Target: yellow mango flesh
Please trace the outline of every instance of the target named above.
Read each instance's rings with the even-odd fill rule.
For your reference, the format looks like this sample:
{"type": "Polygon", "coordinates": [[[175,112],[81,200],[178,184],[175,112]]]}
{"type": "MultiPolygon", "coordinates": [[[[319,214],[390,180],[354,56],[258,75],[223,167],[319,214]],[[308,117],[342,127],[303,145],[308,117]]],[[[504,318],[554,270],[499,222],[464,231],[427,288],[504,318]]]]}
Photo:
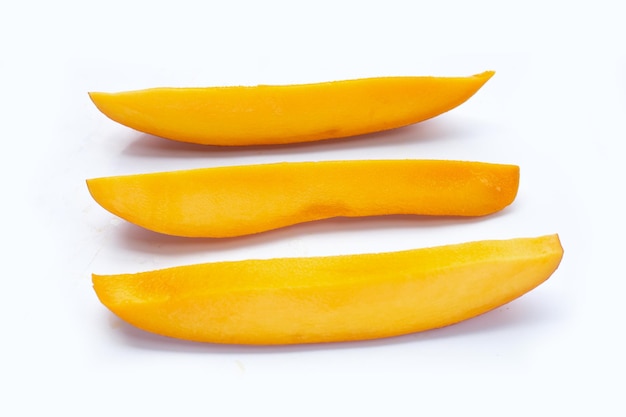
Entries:
{"type": "Polygon", "coordinates": [[[293,143],[345,137],[391,129],[416,123],[431,118],[455,108],[470,98],[494,75],[492,70],[468,77],[382,77],[296,85],[273,85],[191,88],[158,88],[114,93],[90,92],[90,97],[100,111],[114,121],[139,131],[178,141],[214,145],[233,146],[293,143]]]}
{"type": "Polygon", "coordinates": [[[290,258],[211,263],[178,267],[134,274],[108,275],[93,275],[94,288],[101,302],[120,318],[141,329],[161,335],[193,341],[236,344],[292,344],[362,340],[395,336],[447,326],[479,315],[514,300],[544,282],[557,268],[564,253],[557,234],[540,237],[482,241],[387,253],[307,258],[290,258]]]}
{"type": "Polygon", "coordinates": [[[86,180],[90,193],[99,204],[110,212],[135,224],[160,233],[190,237],[229,237],[256,233],[305,222],[340,216],[355,217],[396,214],[444,216],[478,216],[490,214],[500,210],[512,203],[517,193],[519,182],[519,167],[515,165],[439,160],[358,160],[267,164],[211,168],[98,178],[86,180]]]}

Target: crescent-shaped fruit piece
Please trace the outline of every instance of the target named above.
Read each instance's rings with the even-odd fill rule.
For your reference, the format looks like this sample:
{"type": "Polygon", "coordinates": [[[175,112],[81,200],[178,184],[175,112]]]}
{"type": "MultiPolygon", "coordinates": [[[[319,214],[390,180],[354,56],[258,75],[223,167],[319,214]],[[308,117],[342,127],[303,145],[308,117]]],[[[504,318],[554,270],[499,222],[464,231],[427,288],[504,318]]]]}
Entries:
{"type": "Polygon", "coordinates": [[[108,211],[130,222],[150,230],[165,234],[189,237],[229,237],[251,234],[305,222],[335,217],[355,217],[402,214],[445,216],[479,216],[493,213],[511,204],[517,193],[519,181],[519,167],[514,165],[442,160],[355,160],[349,161],[296,162],[221,167],[96,178],[87,180],[88,189],[95,200],[108,211]]]}
{"type": "Polygon", "coordinates": [[[196,88],[155,88],[114,93],[96,92],[88,93],[98,109],[112,120],[139,131],[178,141],[210,145],[237,146],[267,144],[283,144],[345,137],[386,130],[417,123],[453,109],[469,99],[494,75],[493,70],[467,77],[380,77],[308,84],[243,86],[196,88]]]}
{"type": "Polygon", "coordinates": [[[93,275],[94,289],[101,302],[123,320],[146,331],[170,337],[202,342],[237,344],[287,344],[350,341],[388,337],[442,327],[474,317],[514,300],[544,282],[557,268],[564,253],[557,234],[539,237],[481,241],[397,252],[323,257],[234,261],[191,265],[134,274],[110,275],[93,275]]]}

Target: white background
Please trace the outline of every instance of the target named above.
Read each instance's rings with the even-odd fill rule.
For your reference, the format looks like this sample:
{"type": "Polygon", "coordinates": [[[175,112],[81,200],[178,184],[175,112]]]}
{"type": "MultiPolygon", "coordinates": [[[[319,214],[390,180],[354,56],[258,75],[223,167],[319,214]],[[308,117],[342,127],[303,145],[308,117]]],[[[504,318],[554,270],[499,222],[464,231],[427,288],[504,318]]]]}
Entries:
{"type": "Polygon", "coordinates": [[[198,2],[128,1],[84,2],[59,0],[11,2],[0,6],[0,112],[2,119],[2,229],[4,270],[1,282],[0,415],[107,415],[468,415],[495,416],[568,415],[624,416],[623,398],[625,373],[623,236],[623,143],[626,138],[626,30],[618,1],[429,1],[261,1],[198,2]],[[560,268],[549,281],[515,302],[475,319],[448,328],[379,341],[291,347],[216,346],[177,341],[146,334],[121,322],[99,303],[91,287],[90,273],[131,272],[202,261],[385,251],[490,238],[532,236],[559,232],[566,253],[560,268]],[[402,217],[324,221],[238,239],[183,239],[156,235],[116,219],[92,201],[83,182],[90,177],[185,168],[262,162],[364,158],[444,158],[520,164],[521,189],[516,202],[502,213],[480,220],[456,221],[402,217]],[[358,138],[292,146],[227,149],[179,144],[135,132],[106,119],[89,101],[87,91],[116,91],[149,87],[311,82],[383,75],[469,75],[490,69],[497,74],[472,98],[457,109],[419,125],[358,138]]]}

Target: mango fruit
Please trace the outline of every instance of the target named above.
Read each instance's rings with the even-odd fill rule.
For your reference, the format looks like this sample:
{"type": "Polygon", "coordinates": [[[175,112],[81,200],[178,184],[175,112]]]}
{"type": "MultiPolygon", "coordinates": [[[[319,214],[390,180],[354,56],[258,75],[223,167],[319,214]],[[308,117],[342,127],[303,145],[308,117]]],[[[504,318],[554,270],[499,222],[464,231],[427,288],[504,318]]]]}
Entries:
{"type": "Polygon", "coordinates": [[[513,165],[444,160],[347,160],[339,161],[280,163],[209,168],[95,178],[87,180],[88,189],[95,200],[108,211],[141,227],[164,234],[189,237],[233,237],[262,232],[295,224],[334,217],[357,217],[402,214],[438,216],[482,216],[497,212],[512,203],[517,194],[519,182],[519,166],[513,165]]]}
{"type": "Polygon", "coordinates": [[[112,93],[90,91],[89,96],[97,108],[110,119],[135,130],[173,140],[208,145],[235,146],[295,143],[346,137],[392,129],[424,121],[455,108],[473,96],[493,75],[493,70],[467,77],[378,77],[307,84],[185,88],[158,88],[112,93]]]}
{"type": "Polygon", "coordinates": [[[442,327],[466,320],[501,306],[521,296],[548,279],[557,268],[564,254],[557,234],[537,237],[481,241],[386,253],[218,262],[176,267],[133,274],[93,275],[94,289],[101,302],[123,320],[143,330],[165,336],[199,342],[264,345],[350,341],[390,337],[442,327]]]}

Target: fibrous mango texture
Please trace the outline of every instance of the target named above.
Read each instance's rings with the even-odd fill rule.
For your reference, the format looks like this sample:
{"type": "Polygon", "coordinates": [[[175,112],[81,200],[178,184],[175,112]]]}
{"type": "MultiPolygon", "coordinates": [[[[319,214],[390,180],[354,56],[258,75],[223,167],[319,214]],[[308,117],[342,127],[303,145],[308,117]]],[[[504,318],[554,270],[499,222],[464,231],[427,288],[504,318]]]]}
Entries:
{"type": "Polygon", "coordinates": [[[190,237],[229,237],[256,233],[305,222],[336,217],[355,217],[403,214],[441,216],[480,216],[497,212],[512,203],[517,193],[519,181],[519,167],[514,165],[442,160],[357,160],[349,161],[298,162],[210,168],[97,178],[86,180],[90,193],[99,204],[110,212],[135,224],[160,233],[190,237]]]}
{"type": "Polygon", "coordinates": [[[94,288],[101,302],[122,319],[141,329],[161,335],[193,341],[236,344],[286,344],[349,341],[382,338],[447,326],[479,315],[514,300],[547,280],[560,264],[563,253],[557,234],[538,237],[481,241],[388,253],[302,258],[283,258],[210,263],[177,267],[135,274],[93,275],[94,288]]]}
{"type": "Polygon", "coordinates": [[[90,97],[99,110],[112,120],[139,131],[178,141],[210,145],[235,146],[305,142],[345,137],[381,131],[417,123],[444,113],[462,104],[478,91],[494,75],[493,70],[467,77],[379,77],[308,84],[186,88],[159,88],[113,93],[91,92],[90,97]]]}

